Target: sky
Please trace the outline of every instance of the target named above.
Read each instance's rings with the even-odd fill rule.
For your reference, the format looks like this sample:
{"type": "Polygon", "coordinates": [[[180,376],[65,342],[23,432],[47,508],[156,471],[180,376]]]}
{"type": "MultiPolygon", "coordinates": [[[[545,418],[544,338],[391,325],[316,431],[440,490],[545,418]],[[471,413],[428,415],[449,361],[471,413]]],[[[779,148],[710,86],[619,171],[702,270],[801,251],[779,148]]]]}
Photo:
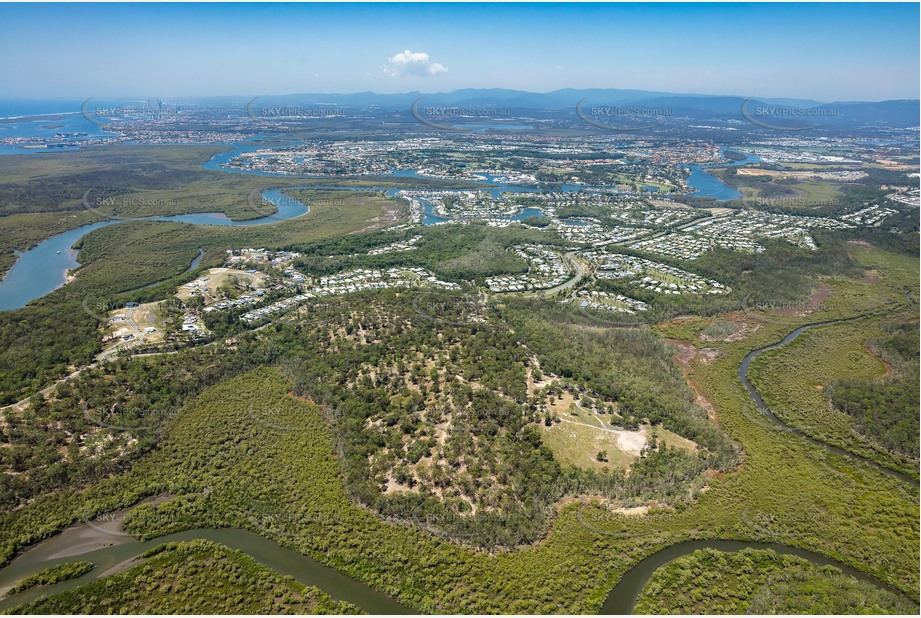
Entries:
{"type": "Polygon", "coordinates": [[[397,92],[447,92],[462,88],[504,88],[543,92],[566,88],[621,88],[683,93],[805,98],[827,101],[919,98],[919,4],[726,4],[647,4],[195,4],[0,4],[0,99],[112,97],[175,97],[306,93],[397,92]]]}

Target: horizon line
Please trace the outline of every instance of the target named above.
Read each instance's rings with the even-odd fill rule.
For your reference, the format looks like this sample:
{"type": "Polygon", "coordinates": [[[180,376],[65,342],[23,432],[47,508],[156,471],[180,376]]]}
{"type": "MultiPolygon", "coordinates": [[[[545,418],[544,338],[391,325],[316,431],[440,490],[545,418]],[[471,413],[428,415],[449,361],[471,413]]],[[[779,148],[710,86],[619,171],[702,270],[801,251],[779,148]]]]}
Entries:
{"type": "Polygon", "coordinates": [[[757,100],[784,99],[815,102],[820,104],[879,103],[900,101],[921,102],[920,98],[846,99],[826,100],[790,95],[756,95],[691,93],[649,90],[633,88],[595,87],[576,88],[567,87],[546,91],[537,91],[498,87],[465,87],[451,90],[426,92],[415,90],[392,92],[379,92],[371,90],[363,90],[348,92],[325,92],[319,91],[253,94],[187,94],[181,95],[131,94],[79,96],[73,95],[6,97],[0,97],[0,101],[87,101],[91,99],[114,100],[149,99],[178,99],[237,98],[254,100],[260,98],[306,96],[350,96],[363,95],[387,97],[406,96],[434,96],[458,94],[464,91],[487,91],[491,90],[532,95],[552,95],[570,91],[577,93],[596,91],[707,98],[729,98],[757,100]]]}

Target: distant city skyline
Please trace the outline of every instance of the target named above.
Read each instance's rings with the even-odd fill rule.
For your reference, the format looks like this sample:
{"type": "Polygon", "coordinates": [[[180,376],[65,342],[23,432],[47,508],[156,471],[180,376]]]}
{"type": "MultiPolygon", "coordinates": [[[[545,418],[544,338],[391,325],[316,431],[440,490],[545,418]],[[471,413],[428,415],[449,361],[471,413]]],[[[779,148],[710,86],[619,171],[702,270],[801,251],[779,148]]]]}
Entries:
{"type": "Polygon", "coordinates": [[[296,93],[445,92],[466,88],[504,88],[541,93],[568,88],[617,88],[693,94],[804,98],[826,101],[917,99],[919,95],[919,6],[915,3],[865,4],[495,4],[238,4],[52,4],[0,4],[0,99],[30,98],[247,96],[296,93]]]}

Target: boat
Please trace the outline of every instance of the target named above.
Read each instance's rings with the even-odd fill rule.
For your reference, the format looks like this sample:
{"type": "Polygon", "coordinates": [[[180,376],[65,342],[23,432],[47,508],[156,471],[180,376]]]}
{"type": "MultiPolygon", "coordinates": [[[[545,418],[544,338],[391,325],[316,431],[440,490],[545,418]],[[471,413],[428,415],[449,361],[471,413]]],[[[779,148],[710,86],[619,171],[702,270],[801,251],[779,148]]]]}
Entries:
{"type": "Polygon", "coordinates": [[[55,253],[59,254],[62,252],[59,250],[55,253]]]}

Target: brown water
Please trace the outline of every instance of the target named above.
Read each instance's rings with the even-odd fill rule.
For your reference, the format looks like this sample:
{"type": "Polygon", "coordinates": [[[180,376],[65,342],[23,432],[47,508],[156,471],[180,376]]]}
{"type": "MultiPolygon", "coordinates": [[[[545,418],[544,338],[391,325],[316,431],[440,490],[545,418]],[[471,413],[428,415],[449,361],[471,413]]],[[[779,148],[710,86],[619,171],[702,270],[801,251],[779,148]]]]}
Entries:
{"type": "Polygon", "coordinates": [[[301,583],[317,587],[335,599],[348,602],[371,614],[410,614],[415,613],[388,596],[365,585],[292,549],[283,547],[268,539],[252,532],[233,528],[188,530],[143,542],[120,532],[120,516],[104,523],[82,524],[73,526],[56,536],[38,544],[16,558],[5,568],[0,571],[0,591],[4,591],[22,579],[54,565],[79,560],[89,561],[97,565],[94,570],[79,578],[29,590],[0,600],[0,611],[46,595],[61,592],[96,579],[115,567],[140,555],[150,548],[169,542],[207,539],[240,551],[281,574],[290,576],[301,583]]]}
{"type": "Polygon", "coordinates": [[[725,552],[734,552],[749,548],[774,551],[780,554],[794,555],[808,560],[820,566],[831,565],[839,569],[845,574],[900,594],[904,594],[871,576],[839,562],[813,552],[776,543],[760,543],[730,540],[704,540],[700,541],[690,541],[674,544],[642,560],[625,574],[609,594],[599,613],[603,615],[631,615],[639,595],[657,569],[676,559],[700,549],[709,548],[725,552]]]}

